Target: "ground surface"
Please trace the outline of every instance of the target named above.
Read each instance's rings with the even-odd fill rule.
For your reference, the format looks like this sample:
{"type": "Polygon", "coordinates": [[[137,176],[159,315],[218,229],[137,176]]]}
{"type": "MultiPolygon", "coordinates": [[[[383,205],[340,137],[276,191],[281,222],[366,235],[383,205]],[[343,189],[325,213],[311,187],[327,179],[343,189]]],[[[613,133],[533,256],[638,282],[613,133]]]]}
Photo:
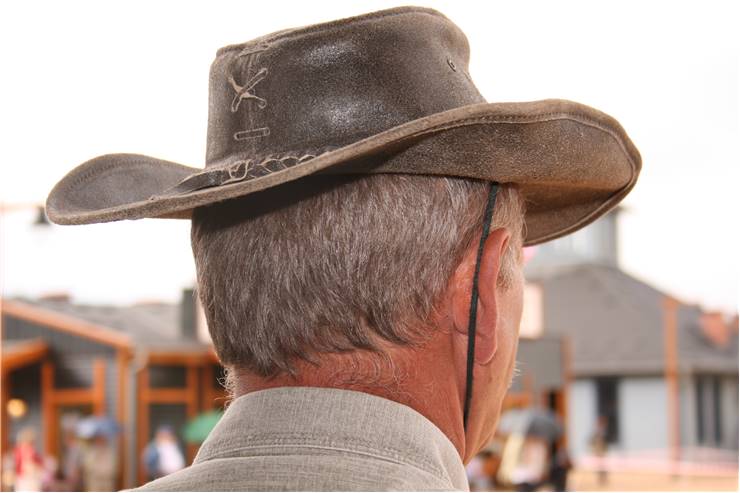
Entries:
{"type": "Polygon", "coordinates": [[[609,473],[607,484],[599,484],[597,474],[591,470],[572,470],[569,477],[568,490],[573,491],[738,491],[738,475],[713,477],[697,475],[685,475],[676,477],[663,473],[635,472],[615,472],[609,473]]]}

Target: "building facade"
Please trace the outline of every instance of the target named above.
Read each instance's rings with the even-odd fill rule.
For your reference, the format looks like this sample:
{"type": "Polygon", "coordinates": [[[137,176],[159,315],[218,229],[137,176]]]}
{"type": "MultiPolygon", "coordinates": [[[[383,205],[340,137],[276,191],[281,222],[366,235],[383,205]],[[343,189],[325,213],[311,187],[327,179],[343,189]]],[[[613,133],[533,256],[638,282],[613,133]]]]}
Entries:
{"type": "Polygon", "coordinates": [[[591,440],[600,418],[605,421],[607,438],[611,451],[627,453],[650,451],[687,459],[699,449],[721,449],[738,452],[738,334],[737,317],[705,312],[698,306],[684,303],[619,269],[616,244],[618,210],[568,238],[552,242],[537,250],[527,268],[528,289],[536,307],[543,334],[564,336],[571,342],[572,376],[568,433],[571,452],[576,458],[591,454],[591,440]]]}
{"type": "MultiPolygon", "coordinates": [[[[205,411],[225,406],[225,393],[219,381],[222,370],[210,345],[195,338],[195,314],[192,292],[187,292],[181,305],[154,303],[135,305],[129,307],[77,305],[65,300],[2,300],[2,457],[6,456],[18,431],[29,425],[37,431],[37,449],[61,462],[65,453],[63,441],[64,422],[67,417],[92,415],[112,418],[122,427],[115,446],[120,450],[119,487],[126,488],[145,483],[146,479],[140,460],[144,448],[160,425],[169,425],[179,433],[187,421],[205,411]],[[26,411],[22,416],[11,417],[7,410],[9,401],[22,403],[26,411]]],[[[197,444],[180,443],[189,463],[197,452],[197,444]]]]}

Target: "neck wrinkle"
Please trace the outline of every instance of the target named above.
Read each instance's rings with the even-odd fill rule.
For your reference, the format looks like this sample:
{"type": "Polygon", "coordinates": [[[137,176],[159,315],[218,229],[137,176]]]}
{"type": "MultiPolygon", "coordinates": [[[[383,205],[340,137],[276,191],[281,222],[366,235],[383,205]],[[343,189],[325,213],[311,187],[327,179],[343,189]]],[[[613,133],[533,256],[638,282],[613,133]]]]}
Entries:
{"type": "Polygon", "coordinates": [[[440,331],[421,348],[397,347],[384,348],[387,356],[379,357],[368,352],[323,355],[318,364],[301,361],[295,362],[296,376],[283,374],[270,378],[264,378],[243,370],[236,370],[232,374],[234,398],[256,391],[285,387],[316,387],[358,391],[397,402],[413,409],[425,417],[444,433],[454,446],[462,460],[465,456],[465,435],[462,419],[462,392],[457,381],[452,360],[449,338],[440,331]]]}

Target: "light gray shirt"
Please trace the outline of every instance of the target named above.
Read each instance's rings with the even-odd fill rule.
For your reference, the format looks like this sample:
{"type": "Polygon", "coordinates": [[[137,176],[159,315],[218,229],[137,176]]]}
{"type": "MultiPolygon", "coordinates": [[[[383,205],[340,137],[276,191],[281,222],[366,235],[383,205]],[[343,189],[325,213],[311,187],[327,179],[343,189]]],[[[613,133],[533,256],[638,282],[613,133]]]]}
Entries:
{"type": "Polygon", "coordinates": [[[444,433],[425,417],[408,406],[366,393],[346,390],[308,387],[282,387],[247,394],[235,399],[201,447],[192,466],[152,482],[132,491],[183,491],[302,490],[322,491],[337,490],[373,491],[394,490],[469,490],[465,470],[458,452],[444,433]]]}

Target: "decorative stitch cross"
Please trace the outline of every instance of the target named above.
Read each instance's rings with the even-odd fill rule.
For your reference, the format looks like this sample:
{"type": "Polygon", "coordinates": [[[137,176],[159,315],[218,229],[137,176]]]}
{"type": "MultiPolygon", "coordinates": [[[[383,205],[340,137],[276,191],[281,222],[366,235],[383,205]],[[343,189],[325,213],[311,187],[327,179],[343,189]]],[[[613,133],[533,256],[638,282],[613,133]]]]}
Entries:
{"type": "Polygon", "coordinates": [[[267,74],[267,68],[262,68],[243,86],[239,85],[232,76],[229,76],[229,81],[236,93],[232,101],[231,108],[231,112],[236,112],[239,108],[241,101],[245,99],[253,99],[257,100],[259,108],[263,108],[267,105],[267,101],[250,92],[267,74]]]}

